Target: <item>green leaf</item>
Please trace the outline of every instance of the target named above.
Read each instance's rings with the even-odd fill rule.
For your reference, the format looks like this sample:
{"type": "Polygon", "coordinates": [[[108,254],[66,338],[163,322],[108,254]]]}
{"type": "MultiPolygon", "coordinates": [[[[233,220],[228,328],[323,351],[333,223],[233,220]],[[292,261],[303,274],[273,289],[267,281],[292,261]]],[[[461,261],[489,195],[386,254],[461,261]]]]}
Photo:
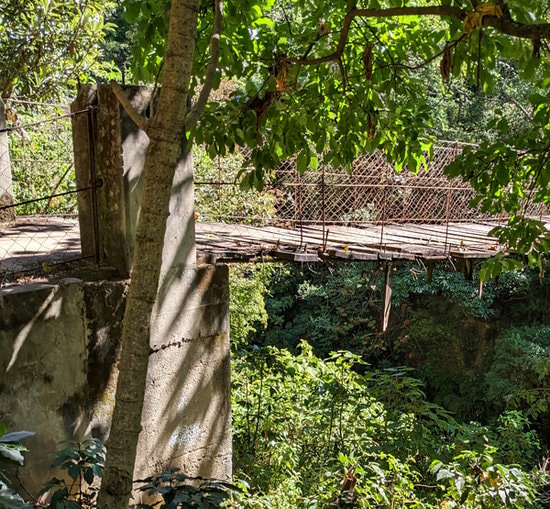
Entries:
{"type": "Polygon", "coordinates": [[[80,471],[80,466],[77,464],[72,464],[68,467],[67,472],[72,479],[75,480],[79,477],[80,471]]]}
{"type": "Polygon", "coordinates": [[[265,17],[261,17],[253,21],[253,26],[259,27],[264,26],[271,27],[269,28],[274,28],[275,26],[275,22],[269,18],[265,17]]]}
{"type": "Polygon", "coordinates": [[[260,18],[264,15],[263,14],[261,7],[258,5],[253,5],[250,9],[251,12],[255,17],[260,18]]]}
{"type": "Polygon", "coordinates": [[[13,432],[5,434],[1,436],[0,437],[0,443],[14,442],[18,442],[27,438],[34,436],[36,434],[33,432],[24,431],[20,431],[18,432],[13,432]]]}
{"type": "Polygon", "coordinates": [[[9,445],[0,444],[0,459],[3,458],[8,461],[21,465],[23,465],[24,461],[24,457],[21,453],[20,449],[13,447],[11,444],[9,445]]]}
{"type": "Polygon", "coordinates": [[[309,163],[309,167],[313,170],[317,170],[319,165],[319,160],[317,156],[312,156],[310,159],[309,163]]]}
{"type": "Polygon", "coordinates": [[[126,1],[124,15],[124,19],[130,23],[134,23],[137,19],[140,13],[141,9],[141,2],[137,1],[127,2],[126,1]]]}
{"type": "Polygon", "coordinates": [[[297,170],[300,174],[303,174],[306,170],[308,166],[310,158],[310,154],[308,149],[304,148],[300,153],[297,158],[296,164],[297,170]]]}
{"type": "Polygon", "coordinates": [[[91,467],[84,470],[84,477],[85,481],[89,484],[92,484],[94,480],[94,472],[91,467]]]}

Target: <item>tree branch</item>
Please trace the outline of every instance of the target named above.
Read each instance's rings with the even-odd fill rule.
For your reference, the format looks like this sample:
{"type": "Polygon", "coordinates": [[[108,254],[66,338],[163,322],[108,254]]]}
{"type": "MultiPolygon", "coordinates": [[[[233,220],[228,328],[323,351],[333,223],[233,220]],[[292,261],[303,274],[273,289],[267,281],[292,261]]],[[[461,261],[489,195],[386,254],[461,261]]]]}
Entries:
{"type": "Polygon", "coordinates": [[[316,65],[327,62],[338,60],[344,51],[351,24],[355,18],[382,18],[387,17],[410,16],[416,15],[450,17],[462,20],[465,18],[467,12],[457,7],[445,6],[428,6],[424,7],[402,7],[383,9],[352,9],[346,14],[336,50],[331,54],[316,58],[309,59],[301,58],[291,62],[303,65],[316,65]]]}
{"type": "Polygon", "coordinates": [[[197,101],[188,114],[185,120],[185,130],[186,132],[195,125],[203,112],[206,105],[213,86],[219,60],[220,50],[219,46],[223,20],[223,0],[215,0],[215,16],[214,23],[210,40],[210,45],[211,53],[209,62],[207,66],[206,75],[197,101]]]}
{"type": "Polygon", "coordinates": [[[149,121],[144,117],[138,113],[126,96],[121,86],[112,80],[111,84],[111,88],[114,94],[117,98],[121,105],[133,122],[142,130],[146,133],[149,125],[149,121]]]}
{"type": "Polygon", "coordinates": [[[550,23],[530,24],[523,24],[507,18],[500,18],[493,16],[483,16],[483,26],[495,28],[499,32],[518,38],[535,39],[550,39],[550,23]]]}
{"type": "MultiPolygon", "coordinates": [[[[409,70],[413,71],[418,70],[426,66],[442,55],[446,49],[442,49],[435,54],[420,63],[416,65],[411,65],[407,64],[397,63],[392,59],[392,63],[387,65],[377,66],[377,69],[387,68],[390,67],[409,70]]],[[[466,38],[467,34],[462,34],[459,38],[453,41],[448,42],[448,48],[454,48],[461,42],[466,38]]]]}
{"type": "Polygon", "coordinates": [[[347,78],[345,68],[343,62],[341,58],[338,59],[338,64],[340,71],[342,79],[343,94],[345,97],[347,90],[347,78]]]}
{"type": "MultiPolygon", "coordinates": [[[[306,58],[290,59],[288,63],[303,65],[316,65],[327,62],[339,60],[344,51],[351,25],[355,18],[383,18],[405,16],[432,16],[447,17],[462,20],[466,17],[468,11],[457,7],[437,5],[439,6],[399,7],[384,9],[352,9],[346,14],[336,49],[330,54],[320,57],[308,59],[306,58]]],[[[500,32],[515,37],[533,39],[550,39],[550,23],[528,24],[519,23],[507,17],[500,18],[487,15],[483,17],[483,26],[494,28],[500,32]]]]}

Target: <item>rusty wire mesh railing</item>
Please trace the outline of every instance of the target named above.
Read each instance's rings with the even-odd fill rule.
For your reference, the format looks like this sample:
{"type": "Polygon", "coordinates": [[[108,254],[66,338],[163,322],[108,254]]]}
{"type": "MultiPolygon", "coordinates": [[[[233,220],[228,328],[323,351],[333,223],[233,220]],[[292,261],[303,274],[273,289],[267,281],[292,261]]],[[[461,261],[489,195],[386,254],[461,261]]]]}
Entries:
{"type": "MultiPolygon", "coordinates": [[[[482,212],[479,207],[471,207],[470,203],[475,196],[475,191],[460,179],[448,179],[443,170],[464,148],[465,144],[453,142],[439,142],[427,169],[414,174],[405,169],[398,173],[380,152],[361,156],[356,160],[352,171],[321,166],[318,170],[299,174],[294,160],[289,160],[275,171],[264,191],[259,195],[239,189],[235,171],[220,167],[218,178],[214,171],[206,178],[198,176],[195,187],[198,218],[203,224],[199,228],[199,240],[221,250],[231,245],[219,238],[220,230],[215,224],[233,225],[232,231],[224,230],[225,238],[241,239],[252,242],[278,245],[291,237],[281,234],[277,227],[298,232],[300,249],[313,245],[320,236],[323,250],[331,238],[341,240],[340,244],[348,246],[343,228],[369,229],[360,243],[364,246],[377,246],[382,249],[399,247],[395,232],[387,227],[393,225],[399,228],[399,235],[410,238],[417,234],[422,225],[432,225],[433,230],[442,231],[446,251],[461,240],[449,238],[449,224],[462,224],[462,231],[471,224],[502,222],[508,218],[504,215],[492,215],[482,212]],[[242,225],[250,225],[263,230],[261,234],[242,225]],[[216,207],[204,206],[208,203],[217,203],[216,207]]],[[[530,216],[541,216],[548,213],[538,204],[532,204],[525,209],[530,216]]],[[[487,246],[486,233],[481,234],[473,227],[468,238],[483,237],[483,241],[472,246],[487,246]]],[[[238,159],[247,159],[245,151],[238,159]]]]}
{"type": "MultiPolygon", "coordinates": [[[[219,174],[219,179],[199,179],[196,183],[198,205],[201,218],[205,220],[262,225],[329,224],[356,225],[388,223],[438,223],[506,219],[506,214],[496,215],[482,212],[479,207],[471,207],[470,203],[475,196],[475,191],[460,179],[449,179],[444,173],[444,168],[456,158],[466,144],[455,142],[441,142],[434,148],[434,155],[426,170],[421,169],[415,174],[405,169],[397,173],[380,151],[360,156],[356,161],[352,171],[322,167],[316,171],[306,171],[302,176],[298,173],[294,160],[287,161],[277,169],[263,193],[264,198],[258,198],[255,192],[241,189],[236,178],[230,180],[225,172],[219,174]],[[216,206],[206,211],[202,206],[207,194],[216,206]],[[255,211],[251,199],[258,201],[255,211]]],[[[539,204],[532,204],[527,207],[527,214],[537,216],[544,212],[539,204]]],[[[247,157],[245,152],[237,158],[241,160],[247,157]]]]}
{"type": "Polygon", "coordinates": [[[87,111],[71,113],[68,106],[6,99],[0,106],[0,277],[5,281],[39,271],[46,271],[59,262],[78,258],[80,254],[80,242],[76,194],[81,191],[76,186],[73,156],[71,116],[88,114],[87,111]]]}

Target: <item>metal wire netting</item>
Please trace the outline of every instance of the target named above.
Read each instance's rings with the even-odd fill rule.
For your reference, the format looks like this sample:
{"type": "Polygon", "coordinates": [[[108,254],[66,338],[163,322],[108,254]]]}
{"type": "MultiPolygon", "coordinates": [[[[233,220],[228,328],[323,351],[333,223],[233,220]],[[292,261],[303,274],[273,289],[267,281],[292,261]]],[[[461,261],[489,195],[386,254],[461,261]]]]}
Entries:
{"type": "Polygon", "coordinates": [[[17,206],[17,215],[44,215],[77,214],[76,194],[55,195],[76,190],[70,111],[68,106],[33,105],[24,107],[20,105],[15,106],[8,102],[8,127],[13,128],[8,134],[14,197],[14,203],[27,202],[17,206]]]}
{"type": "Polygon", "coordinates": [[[77,204],[70,108],[64,105],[12,100],[4,100],[0,113],[0,181],[0,274],[4,280],[35,270],[45,270],[62,259],[77,257],[80,253],[77,204]]]}
{"type": "MultiPolygon", "coordinates": [[[[465,144],[450,142],[441,142],[434,150],[434,154],[426,169],[413,173],[406,169],[397,172],[381,152],[363,155],[355,161],[352,172],[323,166],[316,171],[307,171],[301,175],[297,172],[295,160],[289,160],[279,167],[263,193],[263,213],[251,213],[229,205],[233,203],[247,204],[251,208],[251,200],[258,200],[258,196],[240,189],[236,179],[228,179],[226,173],[218,179],[200,183],[197,192],[197,207],[201,211],[202,197],[210,192],[221,205],[215,213],[205,211],[200,217],[209,220],[227,223],[284,226],[315,224],[336,224],[354,226],[365,224],[408,223],[436,223],[463,222],[506,219],[505,215],[488,214],[470,205],[477,193],[460,179],[449,179],[444,173],[445,168],[464,148],[465,144]]],[[[546,212],[540,204],[527,204],[526,214],[538,217],[546,212]]],[[[245,152],[238,157],[246,158],[245,152]]]]}
{"type": "MultiPolygon", "coordinates": [[[[264,255],[295,261],[317,261],[329,258],[363,260],[394,259],[444,259],[450,256],[477,258],[485,258],[505,249],[491,233],[494,227],[505,223],[508,216],[485,213],[477,206],[471,206],[476,193],[471,186],[459,179],[448,179],[443,170],[464,150],[465,144],[450,142],[439,142],[427,167],[415,174],[405,169],[398,173],[381,152],[364,155],[355,160],[352,171],[325,166],[301,174],[297,171],[295,159],[288,160],[268,176],[267,185],[261,193],[244,190],[239,187],[239,168],[249,155],[245,150],[239,154],[236,168],[227,168],[227,159],[211,162],[209,172],[196,174],[195,188],[197,217],[196,232],[197,250],[226,261],[262,260],[264,255]],[[218,205],[215,209],[207,205],[214,202],[218,205]]],[[[547,221],[548,211],[542,205],[526,202],[522,210],[527,215],[547,221]]]]}

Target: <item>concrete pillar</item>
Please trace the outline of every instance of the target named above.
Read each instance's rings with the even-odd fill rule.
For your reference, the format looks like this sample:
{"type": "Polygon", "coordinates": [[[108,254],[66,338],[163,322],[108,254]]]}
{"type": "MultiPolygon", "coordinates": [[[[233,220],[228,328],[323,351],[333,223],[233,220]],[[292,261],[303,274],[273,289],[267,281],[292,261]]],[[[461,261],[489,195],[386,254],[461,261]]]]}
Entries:
{"type": "MultiPolygon", "coordinates": [[[[94,231],[94,205],[92,192],[80,193],[79,210],[83,256],[94,255],[94,242],[97,242],[100,262],[117,269],[122,277],[129,275],[133,257],[133,249],[141,198],[144,165],[148,144],[148,136],[136,126],[124,110],[108,85],[87,85],[80,87],[77,98],[71,107],[73,112],[93,108],[92,115],[76,115],[73,121],[73,141],[75,148],[75,168],[78,187],[89,187],[94,180],[103,184],[96,192],[96,231],[94,231]]],[[[169,271],[175,266],[195,266],[196,255],[194,244],[194,202],[191,154],[183,155],[175,173],[163,259],[163,271],[169,271]]],[[[151,107],[152,87],[126,87],[125,92],[133,106],[143,116],[151,107]]]]}
{"type": "MultiPolygon", "coordinates": [[[[8,137],[7,132],[2,132],[6,127],[6,110],[4,102],[0,99],[0,206],[13,205],[13,193],[11,169],[9,150],[8,137]]],[[[15,220],[15,208],[0,210],[0,222],[12,221],[15,220]]]]}
{"type": "MultiPolygon", "coordinates": [[[[196,266],[192,157],[183,154],[175,174],[163,250],[160,282],[151,324],[151,353],[135,477],[142,478],[172,466],[179,466],[186,474],[225,479],[231,478],[231,444],[228,299],[228,273],[226,267],[196,266]]],[[[74,122],[75,172],[84,184],[91,169],[104,185],[97,191],[97,219],[94,233],[93,208],[89,203],[80,209],[83,246],[90,246],[89,238],[97,238],[101,263],[115,268],[121,276],[127,276],[131,269],[136,228],[141,201],[144,167],[148,143],[147,135],[137,127],[124,111],[109,85],[83,86],[73,107],[74,112],[92,106],[95,112],[91,122],[74,122]],[[91,143],[88,156],[78,152],[91,143]]],[[[151,107],[152,88],[126,87],[125,92],[136,111],[144,115],[151,107]]]]}
{"type": "Polygon", "coordinates": [[[226,266],[206,266],[184,270],[174,278],[159,297],[151,327],[151,354],[149,363],[146,394],[134,478],[142,478],[175,465],[188,475],[230,480],[232,472],[229,345],[228,270],[226,266]]]}

